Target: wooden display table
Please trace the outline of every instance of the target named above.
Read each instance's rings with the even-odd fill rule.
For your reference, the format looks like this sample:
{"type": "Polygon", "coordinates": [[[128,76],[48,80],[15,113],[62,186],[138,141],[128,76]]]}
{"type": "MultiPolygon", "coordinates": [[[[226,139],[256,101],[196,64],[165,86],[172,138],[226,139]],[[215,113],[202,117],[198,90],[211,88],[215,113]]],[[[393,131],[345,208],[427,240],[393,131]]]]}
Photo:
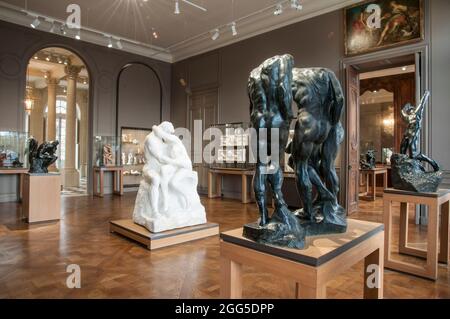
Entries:
{"type": "MultiPolygon", "coordinates": [[[[366,190],[364,193],[360,193],[359,196],[364,200],[375,201],[377,194],[376,189],[377,181],[377,175],[383,175],[383,189],[386,189],[388,186],[388,169],[385,167],[377,167],[373,169],[360,169],[360,173],[363,179],[365,178],[365,182],[366,190]],[[370,181],[372,181],[372,187],[370,190],[370,181]]],[[[380,193],[380,197],[382,196],[380,193]]]]}
{"type": "Polygon", "coordinates": [[[28,173],[24,175],[23,190],[23,217],[30,223],[42,222],[59,220],[61,213],[61,175],[56,173],[44,174],[30,174],[28,173]]]}
{"type": "Polygon", "coordinates": [[[149,250],[153,250],[178,244],[214,236],[219,234],[219,225],[212,223],[177,229],[159,233],[151,233],[144,227],[136,224],[130,219],[125,220],[111,221],[110,224],[110,232],[114,232],[145,245],[149,250]]]}
{"type": "Polygon", "coordinates": [[[284,248],[259,244],[242,236],[242,228],[221,234],[221,292],[222,298],[242,298],[242,266],[246,265],[259,268],[263,268],[289,278],[295,282],[297,286],[296,297],[309,299],[326,298],[326,284],[340,273],[362,260],[365,260],[364,283],[370,280],[370,276],[374,274],[373,265],[377,265],[379,271],[375,272],[379,284],[375,288],[364,284],[364,298],[383,298],[383,256],[384,232],[382,224],[353,220],[348,219],[348,233],[335,235],[307,237],[307,248],[303,250],[284,248]]]}
{"type": "Polygon", "coordinates": [[[22,200],[23,190],[22,191],[23,185],[24,175],[28,172],[28,168],[1,168],[0,171],[0,175],[17,175],[18,177],[17,199],[20,202],[22,200]]]}
{"type": "Polygon", "coordinates": [[[222,180],[224,175],[241,175],[242,193],[241,197],[242,199],[242,203],[245,204],[253,202],[251,189],[249,194],[248,178],[253,176],[255,172],[254,170],[234,169],[223,169],[210,169],[208,173],[208,198],[217,198],[222,197],[222,180]],[[215,193],[213,189],[215,183],[215,193]]]}
{"type": "Polygon", "coordinates": [[[384,220],[386,232],[385,243],[385,266],[388,268],[430,279],[437,280],[438,261],[449,264],[449,212],[450,190],[440,190],[436,193],[417,193],[391,189],[386,189],[383,196],[384,202],[384,220]],[[419,249],[408,246],[408,208],[409,204],[428,205],[428,217],[427,250],[419,249]],[[394,202],[401,202],[400,211],[399,253],[424,258],[426,259],[426,267],[391,259],[392,231],[392,207],[394,202]],[[440,238],[440,252],[438,249],[438,244],[440,238]],[[440,222],[439,221],[439,211],[441,211],[440,222]]]}
{"type": "Polygon", "coordinates": [[[104,197],[104,172],[113,172],[113,194],[121,196],[123,195],[123,173],[124,169],[120,166],[107,166],[103,167],[94,167],[93,182],[93,196],[104,197]]]}

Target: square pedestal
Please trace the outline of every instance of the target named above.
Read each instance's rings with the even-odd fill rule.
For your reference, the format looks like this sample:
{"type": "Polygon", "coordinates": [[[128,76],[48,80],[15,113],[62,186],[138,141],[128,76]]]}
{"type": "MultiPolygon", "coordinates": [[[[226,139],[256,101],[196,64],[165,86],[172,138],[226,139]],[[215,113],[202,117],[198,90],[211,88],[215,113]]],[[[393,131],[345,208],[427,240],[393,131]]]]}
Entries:
{"type": "Polygon", "coordinates": [[[385,243],[385,264],[387,268],[434,280],[438,279],[438,262],[449,264],[449,235],[450,223],[449,219],[450,209],[450,190],[442,189],[435,193],[418,193],[392,189],[386,189],[384,192],[384,220],[386,232],[385,243]],[[427,244],[425,249],[421,249],[408,245],[408,210],[409,204],[424,205],[428,206],[427,244]],[[392,258],[392,246],[393,236],[392,232],[393,226],[393,203],[400,203],[399,253],[426,259],[426,264],[422,266],[392,258]]]}
{"type": "Polygon", "coordinates": [[[28,173],[24,175],[23,188],[23,217],[30,223],[42,222],[59,220],[61,212],[61,178],[60,174],[30,174],[28,173]]]}
{"type": "Polygon", "coordinates": [[[189,227],[177,229],[159,233],[150,233],[145,227],[138,225],[131,219],[125,219],[127,220],[110,221],[110,231],[116,233],[145,245],[149,250],[153,250],[174,245],[218,235],[219,233],[219,224],[210,223],[189,227]]]}
{"type": "Polygon", "coordinates": [[[284,248],[260,244],[242,237],[242,228],[227,232],[221,234],[221,298],[242,298],[242,269],[243,265],[264,269],[278,274],[296,282],[296,298],[319,299],[326,298],[326,284],[338,275],[360,261],[364,259],[364,298],[370,299],[383,298],[383,272],[384,226],[381,224],[349,219],[347,233],[323,236],[307,237],[307,248],[303,250],[284,248]],[[371,281],[371,285],[365,284],[371,281]]]}

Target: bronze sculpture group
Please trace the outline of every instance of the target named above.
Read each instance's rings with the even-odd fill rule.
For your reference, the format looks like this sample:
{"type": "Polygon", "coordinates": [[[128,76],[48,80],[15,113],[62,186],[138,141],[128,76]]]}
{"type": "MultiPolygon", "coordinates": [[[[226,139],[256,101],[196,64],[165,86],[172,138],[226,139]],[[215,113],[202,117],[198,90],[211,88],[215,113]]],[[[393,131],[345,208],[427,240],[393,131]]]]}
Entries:
{"type": "Polygon", "coordinates": [[[339,182],[335,168],[335,162],[344,133],[340,120],[344,106],[344,98],[340,84],[333,72],[323,68],[297,69],[293,67],[294,59],[289,55],[271,57],[251,73],[248,86],[252,127],[257,131],[257,161],[254,182],[255,194],[261,218],[258,223],[249,224],[244,226],[244,236],[260,243],[303,249],[305,242],[305,236],[345,232],[347,227],[345,211],[338,203],[339,182]],[[289,165],[295,170],[297,189],[304,207],[296,212],[289,211],[281,190],[283,182],[283,171],[280,165],[284,152],[290,154],[289,165]],[[270,186],[274,199],[275,209],[270,219],[267,208],[266,197],[267,186],[270,186]],[[290,122],[296,119],[294,140],[287,146],[290,122]],[[279,154],[272,154],[270,144],[278,142],[279,154]],[[297,104],[299,110],[296,118],[292,110],[293,101],[297,104]],[[277,129],[275,136],[272,129],[277,129]]]}
{"type": "MultiPolygon", "coordinates": [[[[259,243],[299,249],[304,248],[306,236],[342,233],[347,231],[346,213],[338,202],[339,180],[334,167],[340,145],[344,138],[344,131],[340,121],[345,105],[343,92],[340,84],[333,71],[323,68],[294,68],[294,60],[291,55],[273,56],[251,72],[248,84],[248,93],[250,101],[250,123],[256,131],[256,157],[257,161],[254,179],[254,191],[260,215],[259,221],[244,226],[243,236],[259,243]],[[282,193],[283,169],[280,164],[285,152],[290,155],[287,165],[294,170],[297,189],[303,208],[293,212],[289,210],[282,193]],[[269,187],[274,201],[274,212],[270,217],[266,202],[269,187]],[[290,124],[295,119],[295,129],[292,142],[287,145],[290,124]],[[294,101],[298,108],[297,117],[293,115],[292,106],[294,101]]],[[[442,180],[442,173],[437,163],[419,151],[419,135],[425,106],[429,97],[428,91],[417,107],[407,104],[402,111],[402,117],[408,123],[401,146],[401,153],[391,155],[392,181],[394,188],[407,191],[420,192],[436,192],[442,180]],[[430,165],[434,171],[427,171],[422,162],[430,165]]],[[[368,152],[362,164],[372,167],[375,163],[375,151],[368,152]]]]}

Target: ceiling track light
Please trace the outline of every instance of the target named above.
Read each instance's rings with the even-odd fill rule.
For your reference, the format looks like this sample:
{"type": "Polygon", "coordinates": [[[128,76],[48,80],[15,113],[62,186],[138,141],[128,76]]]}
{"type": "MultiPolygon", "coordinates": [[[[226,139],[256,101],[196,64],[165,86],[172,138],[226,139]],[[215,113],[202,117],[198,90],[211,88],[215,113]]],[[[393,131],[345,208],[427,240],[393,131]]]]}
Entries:
{"type": "Polygon", "coordinates": [[[291,0],[291,8],[299,11],[303,9],[303,7],[299,2],[299,0],[291,0]]]}
{"type": "Polygon", "coordinates": [[[282,3],[279,3],[279,5],[278,3],[274,12],[274,15],[277,16],[281,15],[283,12],[283,8],[282,3]]]}
{"type": "Polygon", "coordinates": [[[116,44],[117,48],[121,50],[123,49],[123,45],[120,39],[117,39],[116,44]]]}
{"type": "Polygon", "coordinates": [[[77,40],[81,40],[81,32],[79,28],[76,35],[75,36],[76,41],[77,40]]]}
{"type": "Polygon", "coordinates": [[[62,24],[60,27],[60,32],[62,35],[66,35],[67,33],[66,27],[65,24],[62,24]]]}
{"type": "Polygon", "coordinates": [[[214,41],[218,39],[220,35],[220,33],[219,29],[216,29],[212,31],[212,34],[211,39],[214,41]]]}
{"type": "Polygon", "coordinates": [[[39,26],[41,22],[40,23],[39,17],[35,17],[35,18],[31,24],[29,25],[34,29],[35,29],[39,26]]]}
{"type": "Polygon", "coordinates": [[[179,15],[180,13],[179,1],[177,0],[176,0],[175,5],[175,7],[174,14],[179,15]]]}
{"type": "Polygon", "coordinates": [[[113,46],[112,37],[110,36],[105,35],[105,37],[109,38],[108,39],[108,43],[107,47],[109,48],[113,48],[113,46]]]}
{"type": "Polygon", "coordinates": [[[231,24],[231,28],[232,34],[233,36],[237,36],[238,34],[236,26],[236,22],[232,22],[231,24]]]}

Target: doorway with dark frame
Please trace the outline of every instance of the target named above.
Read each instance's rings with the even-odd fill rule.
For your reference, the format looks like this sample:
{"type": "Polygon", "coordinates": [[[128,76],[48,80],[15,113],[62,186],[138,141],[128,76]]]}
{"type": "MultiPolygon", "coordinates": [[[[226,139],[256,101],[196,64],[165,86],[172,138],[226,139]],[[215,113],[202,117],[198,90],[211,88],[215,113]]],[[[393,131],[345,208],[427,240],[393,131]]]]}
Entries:
{"type": "MultiPolygon", "coordinates": [[[[414,105],[422,93],[427,82],[422,78],[422,74],[426,67],[425,55],[421,50],[411,51],[404,54],[382,56],[384,54],[375,55],[371,58],[350,59],[344,62],[346,78],[347,103],[346,126],[347,133],[346,148],[346,165],[347,169],[345,185],[347,210],[350,215],[358,210],[360,200],[374,199],[377,193],[382,193],[385,184],[383,178],[386,178],[387,187],[390,185],[390,154],[399,151],[405,127],[401,117],[401,110],[405,104],[410,103],[414,105]],[[369,179],[361,169],[360,162],[368,151],[372,151],[375,155],[376,169],[381,171],[380,176],[369,179]],[[375,196],[367,196],[367,189],[373,190],[375,196]]],[[[420,222],[420,212],[419,209],[416,213],[416,223],[420,222]]],[[[426,140],[424,135],[421,140],[426,140]]]]}

